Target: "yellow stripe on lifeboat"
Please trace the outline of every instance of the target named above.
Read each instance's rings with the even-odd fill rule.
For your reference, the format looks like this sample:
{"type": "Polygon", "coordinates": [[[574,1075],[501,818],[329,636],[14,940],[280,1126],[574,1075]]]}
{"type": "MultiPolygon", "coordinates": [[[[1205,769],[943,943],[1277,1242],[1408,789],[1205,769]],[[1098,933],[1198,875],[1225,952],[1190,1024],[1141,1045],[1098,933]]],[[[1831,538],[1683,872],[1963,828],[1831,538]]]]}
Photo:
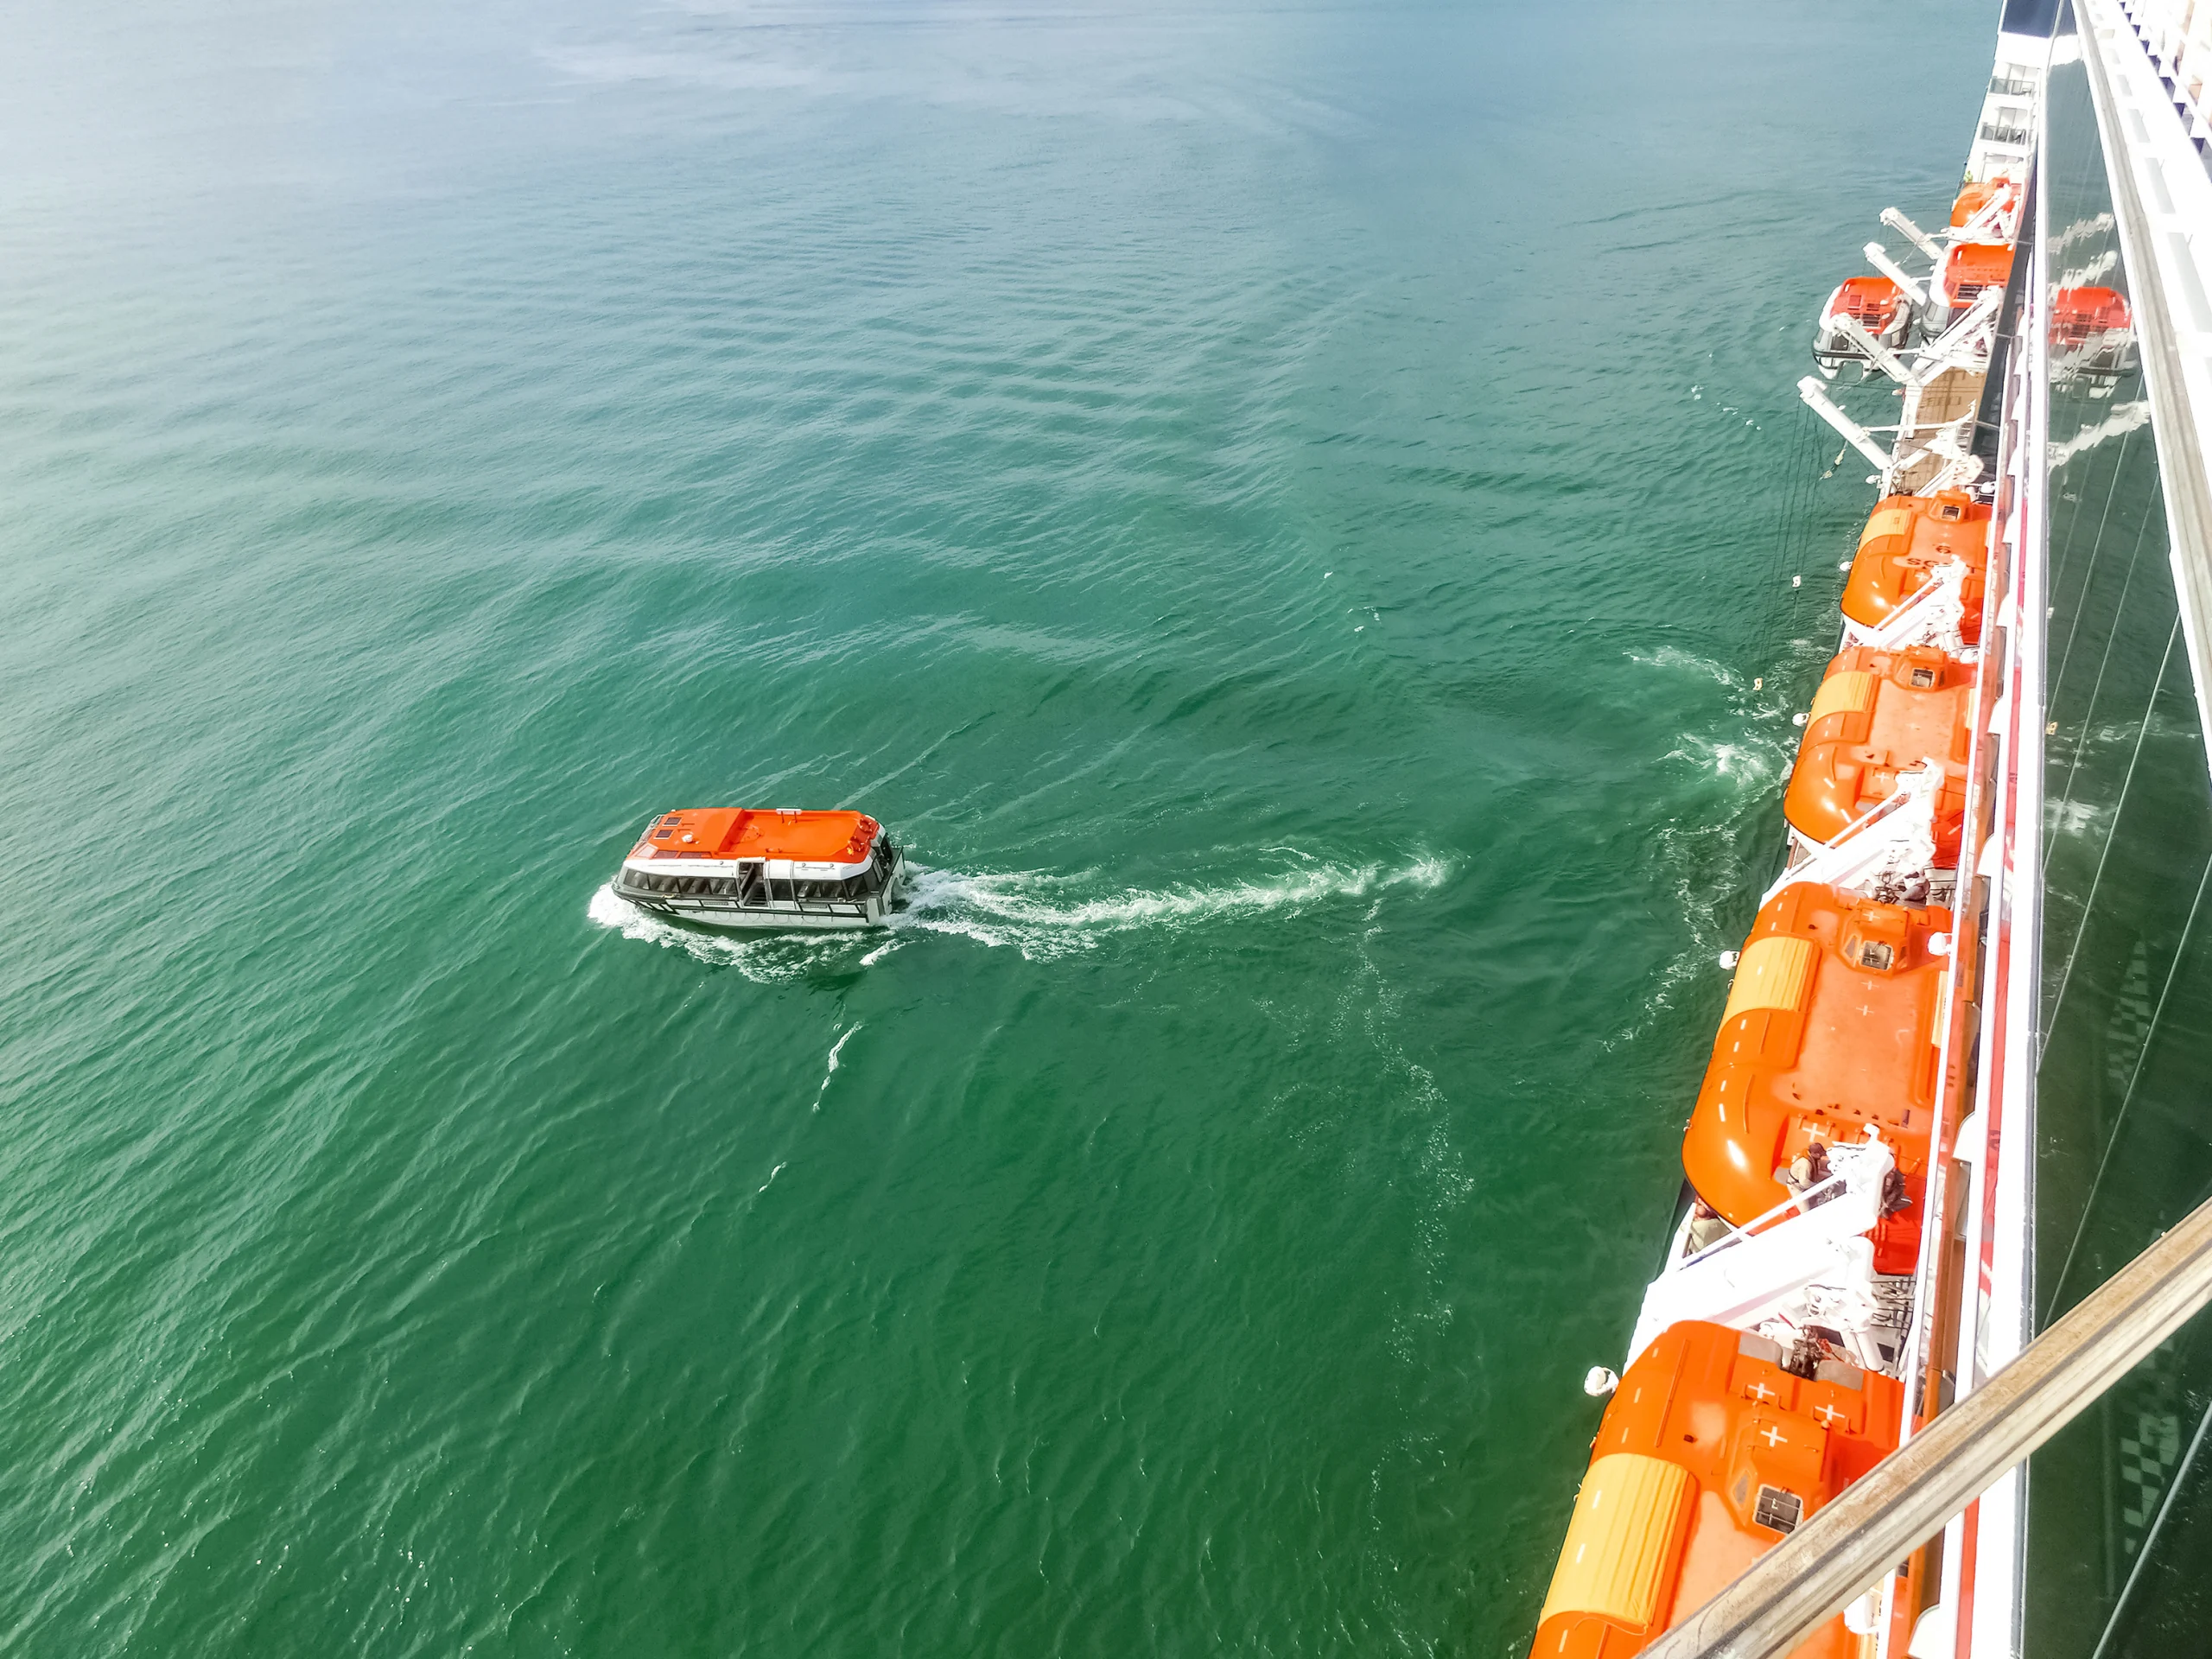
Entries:
{"type": "Polygon", "coordinates": [[[1808,882],[1787,887],[1761,910],[1738,964],[1736,978],[1682,1146],[1685,1171],[1700,1198],[1737,1226],[1745,1225],[1791,1196],[1778,1175],[1812,1146],[1861,1140],[1869,1126],[1878,1130],[1895,1158],[1907,1202],[1874,1229],[1875,1269],[1886,1274],[1910,1272],[1919,1250],[1918,1204],[1925,1184],[1936,1097],[1941,990],[1945,963],[1929,942],[1952,927],[1948,910],[1878,904],[1808,882]]]}

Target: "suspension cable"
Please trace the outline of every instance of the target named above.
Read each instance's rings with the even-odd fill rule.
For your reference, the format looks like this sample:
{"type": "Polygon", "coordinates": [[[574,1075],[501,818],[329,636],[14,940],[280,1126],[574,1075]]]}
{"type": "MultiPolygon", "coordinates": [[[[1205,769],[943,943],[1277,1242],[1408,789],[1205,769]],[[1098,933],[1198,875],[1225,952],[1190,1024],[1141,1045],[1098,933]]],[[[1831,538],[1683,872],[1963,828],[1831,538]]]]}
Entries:
{"type": "Polygon", "coordinates": [[[2212,855],[2209,857],[2140,1047],[2121,1102],[2106,1140],[2104,1149],[2066,1256],[2054,1281],[2043,1322],[2048,1325],[2057,1306],[2058,1298],[2086,1231],[2088,1217],[2109,1166],[2167,1001],[2177,975],[2209,882],[2212,882],[2212,855]]]}
{"type": "Polygon", "coordinates": [[[2150,725],[2151,717],[2170,664],[2180,620],[2177,613],[2170,634],[2158,673],[2146,706],[2126,773],[2113,808],[2113,821],[2081,913],[2049,1018],[2043,1030],[2037,1052],[2038,1065],[2048,1046],[2050,1030],[2055,1027],[2102,876],[2150,725]]]}

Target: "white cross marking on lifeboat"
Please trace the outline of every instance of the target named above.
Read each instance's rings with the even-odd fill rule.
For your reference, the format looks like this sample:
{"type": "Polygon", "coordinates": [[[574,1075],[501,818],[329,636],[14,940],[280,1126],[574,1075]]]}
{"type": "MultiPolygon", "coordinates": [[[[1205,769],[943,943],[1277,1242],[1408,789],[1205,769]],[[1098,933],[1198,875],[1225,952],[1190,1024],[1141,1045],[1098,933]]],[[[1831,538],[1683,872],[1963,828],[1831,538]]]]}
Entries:
{"type": "Polygon", "coordinates": [[[1747,1392],[1751,1396],[1763,1403],[1770,1402],[1777,1397],[1776,1392],[1762,1381],[1747,1392]]]}
{"type": "Polygon", "coordinates": [[[1822,1404],[1815,1414],[1819,1416],[1825,1426],[1832,1428],[1837,1421],[1844,1420],[1848,1415],[1831,1404],[1822,1404]]]}
{"type": "Polygon", "coordinates": [[[1861,1012],[1863,1015],[1872,1016],[1872,1009],[1870,1003],[1869,1005],[1862,1005],[1861,1012]]]}
{"type": "Polygon", "coordinates": [[[1763,1432],[1763,1436],[1771,1449],[1787,1440],[1775,1426],[1770,1425],[1763,1432]]]}

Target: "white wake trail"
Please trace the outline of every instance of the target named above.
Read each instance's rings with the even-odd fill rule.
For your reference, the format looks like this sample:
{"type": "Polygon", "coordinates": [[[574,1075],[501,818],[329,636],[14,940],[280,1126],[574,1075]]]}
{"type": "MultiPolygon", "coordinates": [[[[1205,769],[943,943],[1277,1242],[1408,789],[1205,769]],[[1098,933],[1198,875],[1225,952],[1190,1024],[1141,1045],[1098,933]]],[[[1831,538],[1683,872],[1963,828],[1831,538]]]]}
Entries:
{"type": "Polygon", "coordinates": [[[1065,876],[1040,872],[975,874],[912,867],[906,906],[889,918],[890,941],[880,929],[817,935],[779,933],[734,937],[679,925],[640,910],[603,886],[590,899],[588,918],[627,938],[683,950],[701,962],[735,968],[759,983],[791,979],[859,952],[859,966],[872,966],[896,949],[900,933],[949,933],[1040,961],[1095,947],[1110,937],[1144,931],[1173,934],[1224,919],[1296,913],[1324,905],[1370,899],[1395,889],[1434,889],[1449,879],[1452,867],[1444,858],[1423,855],[1394,865],[1310,861],[1298,868],[1228,882],[1098,892],[1093,876],[1065,876]]]}

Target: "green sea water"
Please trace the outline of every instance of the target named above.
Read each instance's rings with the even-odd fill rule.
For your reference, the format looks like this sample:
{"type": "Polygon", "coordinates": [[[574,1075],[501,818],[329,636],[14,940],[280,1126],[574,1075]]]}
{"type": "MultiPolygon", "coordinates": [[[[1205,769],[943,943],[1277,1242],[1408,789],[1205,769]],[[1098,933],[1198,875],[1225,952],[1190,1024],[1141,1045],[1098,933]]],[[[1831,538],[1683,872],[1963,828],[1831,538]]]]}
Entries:
{"type": "Polygon", "coordinates": [[[1891,202],[1929,218],[1948,204],[1986,74],[1993,8],[1759,3],[1301,6],[232,0],[197,8],[25,0],[0,54],[0,1653],[34,1655],[1510,1655],[1527,1643],[1596,1418],[1581,1373],[1618,1358],[1678,1187],[1678,1135],[1739,936],[1777,853],[1779,787],[1868,488],[1794,402],[1813,312],[1891,202]],[[654,811],[724,804],[863,806],[924,866],[911,911],[866,938],[726,941],[648,921],[603,891],[619,855],[654,811]]]}

